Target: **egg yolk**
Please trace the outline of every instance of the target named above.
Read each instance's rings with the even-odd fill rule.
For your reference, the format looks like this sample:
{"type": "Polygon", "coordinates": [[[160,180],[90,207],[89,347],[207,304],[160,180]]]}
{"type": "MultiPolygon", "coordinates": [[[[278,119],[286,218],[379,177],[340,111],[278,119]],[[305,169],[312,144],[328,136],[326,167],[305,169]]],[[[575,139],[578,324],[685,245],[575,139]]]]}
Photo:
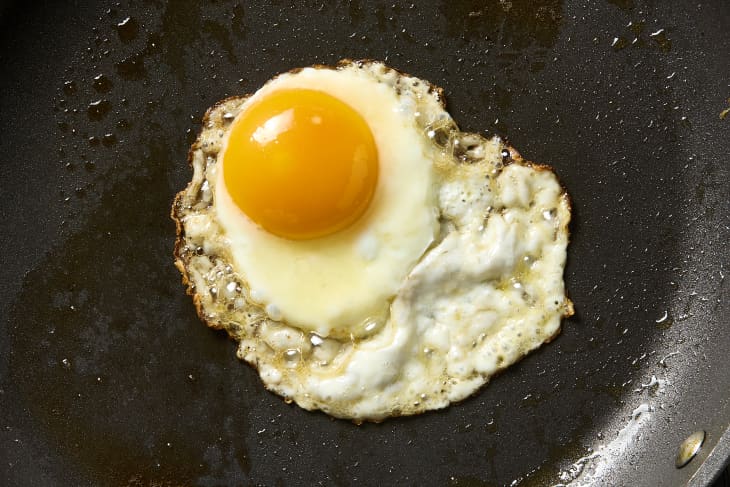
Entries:
{"type": "Polygon", "coordinates": [[[268,232],[281,237],[297,240],[321,237],[342,230],[356,221],[367,209],[375,191],[379,171],[377,150],[371,130],[361,115],[342,101],[321,91],[305,89],[289,89],[274,91],[248,107],[234,120],[222,159],[224,183],[231,198],[248,217],[268,232]]]}

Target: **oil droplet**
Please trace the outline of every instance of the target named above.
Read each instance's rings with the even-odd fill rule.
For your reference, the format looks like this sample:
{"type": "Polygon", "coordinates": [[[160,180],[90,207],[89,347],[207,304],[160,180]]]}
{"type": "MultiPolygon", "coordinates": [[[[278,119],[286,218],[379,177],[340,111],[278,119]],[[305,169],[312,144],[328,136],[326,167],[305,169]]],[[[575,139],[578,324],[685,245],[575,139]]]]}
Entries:
{"type": "Polygon", "coordinates": [[[296,366],[300,362],[301,358],[301,352],[297,349],[289,349],[284,352],[284,357],[287,367],[291,368],[296,366]]]}
{"type": "Polygon", "coordinates": [[[649,35],[652,39],[659,47],[663,52],[670,52],[672,44],[670,38],[669,40],[664,29],[659,29],[659,30],[649,35]]]}
{"type": "Polygon", "coordinates": [[[77,89],[76,85],[74,81],[65,81],[63,87],[63,92],[67,95],[72,95],[76,93],[77,89]]]}
{"type": "Polygon", "coordinates": [[[647,43],[646,40],[646,36],[643,35],[645,28],[645,23],[644,19],[639,21],[631,21],[627,26],[631,31],[634,35],[634,39],[630,42],[633,47],[645,47],[647,43]]]}
{"type": "Polygon", "coordinates": [[[633,22],[629,22],[628,26],[634,34],[638,36],[642,34],[644,30],[645,26],[645,21],[641,20],[642,21],[633,22]]]}
{"type": "Polygon", "coordinates": [[[128,17],[121,22],[117,24],[116,28],[120,38],[122,42],[126,43],[130,42],[136,38],[139,30],[139,27],[135,19],[128,17]]]}
{"type": "Polygon", "coordinates": [[[614,50],[618,51],[624,48],[629,44],[627,40],[625,38],[621,37],[615,37],[613,40],[611,45],[614,49],[614,50]]]}
{"type": "Polygon", "coordinates": [[[113,86],[112,82],[106,77],[102,74],[97,75],[99,76],[94,77],[93,86],[96,91],[100,93],[105,93],[111,90],[113,86]]]}
{"type": "Polygon", "coordinates": [[[112,133],[108,133],[103,136],[102,141],[103,145],[107,147],[111,147],[117,143],[117,139],[115,135],[112,133]]]}
{"type": "Polygon", "coordinates": [[[90,120],[101,120],[111,109],[111,103],[107,100],[97,100],[89,104],[87,112],[90,120]]]}
{"type": "Polygon", "coordinates": [[[320,336],[314,333],[312,333],[310,337],[310,341],[312,345],[316,347],[321,345],[324,341],[320,336]]]}

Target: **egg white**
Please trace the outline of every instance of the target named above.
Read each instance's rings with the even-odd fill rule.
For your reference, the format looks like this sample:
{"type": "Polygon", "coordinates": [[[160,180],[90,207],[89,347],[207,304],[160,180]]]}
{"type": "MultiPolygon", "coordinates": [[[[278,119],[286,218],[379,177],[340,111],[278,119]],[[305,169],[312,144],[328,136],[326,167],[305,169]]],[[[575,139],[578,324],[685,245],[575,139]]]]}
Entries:
{"type": "MultiPolygon", "coordinates": [[[[431,171],[431,197],[438,216],[439,230],[399,283],[381,326],[372,333],[346,337],[314,333],[315,329],[289,322],[264,303],[246,269],[239,269],[231,244],[230,230],[222,221],[216,189],[217,157],[223,146],[230,121],[246,102],[245,97],[226,100],[209,111],[203,131],[191,151],[192,181],[177,197],[173,210],[179,233],[175,263],[182,272],[202,318],[210,326],[227,330],[239,343],[237,356],[257,367],[265,387],[307,409],[320,409],[334,416],[360,421],[421,412],[442,407],[471,395],[497,373],[558,334],[562,317],[572,314],[572,302],[566,297],[563,280],[570,215],[569,198],[550,169],[525,162],[499,138],[487,139],[460,131],[443,107],[440,90],[421,80],[401,74],[378,63],[346,63],[335,69],[317,69],[329,73],[354,72],[373,81],[398,99],[396,106],[407,107],[414,121],[413,129],[432,158],[420,159],[431,171]]],[[[356,247],[367,254],[373,243],[359,241],[356,247]]],[[[307,293],[306,281],[301,283],[301,292],[307,293]]]]}

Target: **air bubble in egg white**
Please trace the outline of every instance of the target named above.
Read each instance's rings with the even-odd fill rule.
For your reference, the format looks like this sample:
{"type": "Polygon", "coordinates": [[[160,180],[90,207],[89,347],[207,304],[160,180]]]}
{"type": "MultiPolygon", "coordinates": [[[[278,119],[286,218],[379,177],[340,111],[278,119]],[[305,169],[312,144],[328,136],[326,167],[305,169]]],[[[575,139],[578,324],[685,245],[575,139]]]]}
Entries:
{"type": "Polygon", "coordinates": [[[225,285],[226,297],[230,299],[236,298],[234,297],[241,292],[241,288],[236,281],[232,281],[225,285]]]}
{"type": "Polygon", "coordinates": [[[284,356],[286,363],[288,367],[294,367],[299,364],[301,358],[301,354],[299,350],[295,349],[289,349],[285,351],[284,356]]]}
{"type": "Polygon", "coordinates": [[[276,321],[280,321],[282,319],[282,315],[280,310],[276,305],[272,304],[268,304],[265,309],[266,312],[272,320],[276,321]]]}
{"type": "Polygon", "coordinates": [[[259,304],[263,302],[264,301],[264,297],[263,293],[256,289],[252,289],[249,291],[249,295],[252,301],[259,304]]]}
{"type": "Polygon", "coordinates": [[[370,320],[366,323],[365,327],[365,331],[367,332],[371,332],[376,329],[377,325],[378,327],[378,322],[374,320],[370,320]]]}
{"type": "Polygon", "coordinates": [[[212,194],[208,180],[207,179],[203,181],[203,182],[200,189],[202,198],[205,202],[211,202],[212,198],[212,194]]]}

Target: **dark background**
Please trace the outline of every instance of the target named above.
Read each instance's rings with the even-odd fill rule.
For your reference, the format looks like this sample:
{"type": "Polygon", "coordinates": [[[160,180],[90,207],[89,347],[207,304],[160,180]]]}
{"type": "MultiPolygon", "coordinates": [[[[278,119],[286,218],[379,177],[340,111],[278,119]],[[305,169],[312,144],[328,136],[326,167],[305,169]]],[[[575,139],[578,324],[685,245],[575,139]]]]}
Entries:
{"type": "Polygon", "coordinates": [[[0,4],[0,245],[2,251],[0,369],[0,482],[4,485],[166,485],[303,484],[510,485],[553,485],[570,465],[596,445],[612,441],[640,403],[654,408],[643,427],[607,465],[606,485],[682,485],[697,471],[695,483],[707,483],[721,468],[730,452],[726,431],[730,422],[730,375],[727,370],[728,260],[730,253],[730,120],[719,116],[730,104],[730,9],[725,1],[698,3],[621,0],[581,2],[318,2],[154,1],[7,2],[0,4]],[[449,110],[464,130],[504,135],[526,158],[553,166],[572,196],[575,208],[566,284],[577,311],[556,341],[507,371],[472,398],[447,410],[360,427],[296,408],[265,392],[254,370],[236,360],[232,342],[201,325],[172,265],[174,226],[168,216],[171,200],[191,176],[184,159],[206,109],[225,96],[252,92],[276,73],[315,63],[331,64],[344,57],[376,59],[445,88],[449,110]],[[697,460],[682,470],[673,468],[677,444],[697,428],[707,430],[707,441],[697,460]],[[670,382],[663,390],[641,387],[653,375],[670,382]]]}

